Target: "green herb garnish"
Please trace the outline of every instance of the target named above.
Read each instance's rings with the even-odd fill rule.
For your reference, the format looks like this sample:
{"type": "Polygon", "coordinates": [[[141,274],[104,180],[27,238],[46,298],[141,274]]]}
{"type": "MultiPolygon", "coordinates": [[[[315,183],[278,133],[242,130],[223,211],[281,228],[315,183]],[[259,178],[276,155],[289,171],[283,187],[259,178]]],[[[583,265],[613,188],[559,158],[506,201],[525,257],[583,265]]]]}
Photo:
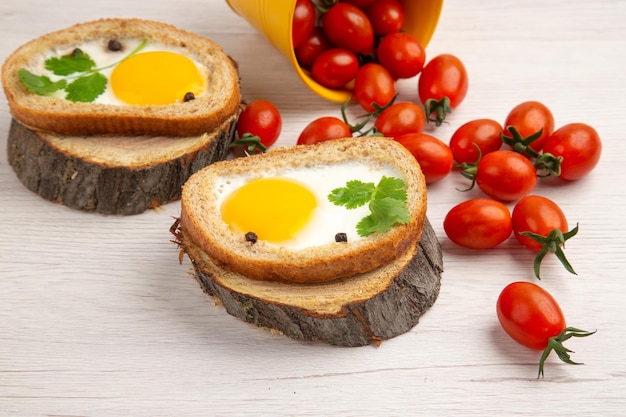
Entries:
{"type": "Polygon", "coordinates": [[[407,198],[404,181],[399,178],[383,176],[377,185],[373,183],[366,183],[359,180],[348,181],[345,187],[335,188],[328,196],[329,201],[339,206],[344,206],[348,209],[353,209],[369,203],[370,214],[359,221],[357,225],[357,233],[363,237],[368,236],[376,232],[385,232],[395,225],[409,223],[410,215],[406,206],[407,198]]]}
{"type": "Polygon", "coordinates": [[[45,68],[61,78],[55,82],[45,75],[36,75],[25,69],[20,69],[17,74],[27,90],[38,95],[50,95],[60,90],[64,90],[66,94],[65,98],[70,101],[77,102],[92,102],[106,90],[108,80],[101,71],[112,67],[142,50],[148,42],[144,39],[139,46],[122,59],[110,65],[98,68],[91,57],[78,48],[74,49],[71,53],[57,57],[48,58],[44,63],[45,68]]]}

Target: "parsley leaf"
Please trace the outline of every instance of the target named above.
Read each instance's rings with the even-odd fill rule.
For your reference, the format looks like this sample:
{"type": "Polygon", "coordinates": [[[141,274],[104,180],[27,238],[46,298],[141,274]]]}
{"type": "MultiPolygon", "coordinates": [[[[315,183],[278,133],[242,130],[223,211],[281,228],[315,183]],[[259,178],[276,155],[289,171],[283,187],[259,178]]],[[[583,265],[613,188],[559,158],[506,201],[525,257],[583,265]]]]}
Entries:
{"type": "Polygon", "coordinates": [[[371,200],[371,197],[375,187],[374,183],[367,183],[357,180],[347,181],[346,187],[333,189],[327,198],[336,205],[346,206],[346,208],[351,209],[362,206],[371,200]]]}
{"type": "Polygon", "coordinates": [[[378,232],[384,232],[397,224],[407,224],[410,220],[410,214],[406,206],[407,196],[404,181],[399,178],[383,176],[377,185],[356,180],[348,181],[344,187],[333,189],[327,198],[336,205],[342,206],[351,209],[362,206],[369,203],[370,214],[359,221],[357,225],[357,233],[362,237],[378,232]]]}
{"type": "Polygon", "coordinates": [[[95,63],[91,57],[80,49],[76,47],[71,53],[58,57],[47,58],[44,64],[45,69],[58,76],[65,77],[55,81],[44,75],[38,76],[25,69],[20,69],[17,74],[27,90],[32,93],[40,95],[49,95],[59,90],[66,90],[66,99],[75,102],[92,102],[105,91],[108,80],[100,71],[115,66],[120,62],[141,51],[148,44],[145,38],[136,48],[123,58],[116,62],[105,67],[97,68],[95,63]]]}
{"type": "Polygon", "coordinates": [[[86,54],[80,49],[76,48],[69,54],[58,57],[51,57],[45,61],[45,68],[56,75],[64,76],[81,72],[86,72],[92,70],[95,65],[95,63],[88,54],[86,54]]]}
{"type": "Polygon", "coordinates": [[[64,89],[66,85],[66,81],[63,79],[55,82],[51,81],[47,76],[38,76],[24,69],[20,69],[18,72],[18,76],[29,92],[40,95],[49,95],[59,90],[64,89]]]}
{"type": "Polygon", "coordinates": [[[66,99],[75,102],[91,102],[106,90],[107,79],[102,73],[97,72],[87,75],[82,76],[69,83],[65,89],[67,92],[66,99]]]}

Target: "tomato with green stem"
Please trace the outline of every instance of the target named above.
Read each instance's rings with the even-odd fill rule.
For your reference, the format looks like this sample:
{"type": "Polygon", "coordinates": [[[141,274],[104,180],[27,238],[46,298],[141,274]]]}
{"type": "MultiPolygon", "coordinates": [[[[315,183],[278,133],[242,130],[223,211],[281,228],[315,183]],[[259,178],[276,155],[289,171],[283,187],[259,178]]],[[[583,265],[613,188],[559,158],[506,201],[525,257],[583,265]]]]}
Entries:
{"type": "MultiPolygon", "coordinates": [[[[554,118],[552,113],[548,107],[541,102],[532,100],[523,102],[515,106],[508,114],[503,125],[502,140],[513,148],[520,147],[515,143],[519,143],[524,139],[532,135],[537,134],[530,143],[526,144],[532,149],[527,155],[534,157],[541,151],[547,139],[552,133],[554,129],[554,118]],[[511,126],[520,135],[516,138],[511,131],[511,126]]],[[[524,152],[524,148],[519,150],[524,152]]]]}
{"type": "Polygon", "coordinates": [[[355,78],[354,89],[354,96],[363,109],[372,114],[382,107],[386,106],[394,100],[397,95],[395,81],[390,73],[385,67],[378,63],[371,62],[360,67],[355,78]]]}
{"type": "Polygon", "coordinates": [[[386,36],[381,39],[376,50],[376,55],[378,62],[386,68],[395,79],[410,78],[417,75],[422,71],[426,58],[425,49],[419,40],[410,34],[404,33],[394,33],[386,36]]]}
{"type": "Polygon", "coordinates": [[[473,249],[486,249],[495,247],[505,241],[511,235],[512,229],[511,215],[507,207],[502,202],[486,198],[475,198],[459,203],[450,210],[445,217],[443,226],[446,234],[451,241],[460,246],[473,249]]]}
{"type": "Polygon", "coordinates": [[[280,134],[282,127],[282,119],[279,111],[273,103],[267,100],[260,99],[252,101],[245,106],[238,119],[237,124],[237,131],[239,139],[233,142],[233,146],[247,145],[249,153],[263,152],[275,143],[280,134]]]}
{"type": "Polygon", "coordinates": [[[401,135],[395,137],[395,140],[400,143],[411,152],[419,164],[427,184],[431,184],[444,178],[450,173],[453,166],[453,156],[451,151],[447,144],[435,137],[427,134],[418,132],[419,133],[408,133],[401,135]]]}
{"type": "Polygon", "coordinates": [[[512,201],[517,200],[533,191],[537,183],[537,173],[533,164],[524,156],[511,150],[499,149],[481,157],[477,163],[466,163],[460,164],[461,174],[473,182],[465,191],[472,189],[475,184],[488,196],[499,201],[512,201]]]}
{"type": "Polygon", "coordinates": [[[425,124],[425,116],[422,107],[415,103],[411,102],[395,102],[384,109],[377,117],[374,123],[376,130],[386,137],[396,137],[408,133],[419,133],[423,131],[425,124]]]}
{"type": "Polygon", "coordinates": [[[602,149],[602,145],[601,140],[596,130],[587,124],[581,123],[571,123],[561,127],[552,133],[546,142],[543,148],[544,154],[548,154],[560,160],[560,165],[557,174],[561,179],[568,180],[575,180],[583,177],[593,170],[599,161],[602,149]]]}
{"type": "Polygon", "coordinates": [[[425,66],[421,72],[418,82],[418,90],[419,96],[425,107],[428,120],[433,122],[438,126],[442,124],[445,119],[446,115],[459,106],[467,94],[469,83],[467,71],[463,63],[457,56],[450,54],[441,54],[430,60],[425,66]]]}
{"type": "Polygon", "coordinates": [[[566,258],[563,249],[565,242],[578,233],[578,225],[569,231],[567,219],[561,208],[554,201],[539,195],[527,195],[519,200],[515,205],[512,213],[513,231],[516,238],[522,245],[537,253],[534,263],[535,276],[540,279],[540,270],[541,262],[548,253],[554,253],[568,272],[576,274],[574,270],[566,258]]]}
{"type": "Polygon", "coordinates": [[[501,292],[496,303],[497,316],[503,330],[516,342],[528,348],[543,351],[539,364],[538,377],[544,377],[544,362],[553,350],[564,363],[579,365],[570,359],[570,351],[562,343],[573,337],[586,337],[594,333],[572,327],[567,327],[564,315],[557,301],[543,288],[533,283],[518,281],[507,285],[501,292]]]}
{"type": "Polygon", "coordinates": [[[477,161],[480,155],[485,155],[491,152],[498,150],[502,147],[502,142],[500,135],[502,128],[499,122],[491,119],[484,118],[470,121],[460,126],[452,135],[449,144],[457,163],[471,163],[477,161]]]}

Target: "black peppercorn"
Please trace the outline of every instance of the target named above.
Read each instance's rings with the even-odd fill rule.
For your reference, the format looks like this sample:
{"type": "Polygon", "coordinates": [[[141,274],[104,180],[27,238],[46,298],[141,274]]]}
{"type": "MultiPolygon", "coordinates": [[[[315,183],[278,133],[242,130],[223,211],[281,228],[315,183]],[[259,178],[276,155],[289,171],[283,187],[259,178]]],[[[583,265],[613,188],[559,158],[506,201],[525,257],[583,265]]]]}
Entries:
{"type": "Polygon", "coordinates": [[[109,41],[107,46],[110,51],[116,52],[121,50],[122,48],[122,44],[118,41],[113,39],[109,41]]]}
{"type": "Polygon", "coordinates": [[[257,242],[258,237],[257,237],[256,233],[252,232],[247,232],[245,235],[246,241],[247,241],[253,244],[257,242]]]}
{"type": "Polygon", "coordinates": [[[338,242],[347,242],[347,234],[342,232],[335,234],[335,241],[338,242]]]}
{"type": "Polygon", "coordinates": [[[183,102],[188,102],[195,99],[195,96],[193,92],[187,92],[184,96],[183,100],[185,101],[183,102]]]}

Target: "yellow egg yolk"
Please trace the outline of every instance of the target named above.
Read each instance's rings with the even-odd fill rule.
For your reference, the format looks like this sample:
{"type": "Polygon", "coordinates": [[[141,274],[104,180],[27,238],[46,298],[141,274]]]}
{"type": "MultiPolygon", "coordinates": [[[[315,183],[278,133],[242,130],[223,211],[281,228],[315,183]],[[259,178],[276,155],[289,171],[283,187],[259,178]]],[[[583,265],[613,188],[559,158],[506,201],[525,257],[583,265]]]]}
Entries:
{"type": "Polygon", "coordinates": [[[290,179],[281,177],[271,177],[251,181],[237,189],[226,198],[221,208],[222,218],[234,230],[241,233],[255,232],[258,239],[276,243],[289,240],[308,223],[317,204],[314,194],[305,186],[300,183],[290,179]]]}
{"type": "Polygon", "coordinates": [[[129,57],[118,64],[114,69],[110,77],[111,87],[116,97],[127,104],[151,105],[170,104],[183,101],[186,93],[190,92],[197,96],[205,89],[203,77],[195,64],[190,58],[173,52],[163,51],[154,51],[136,54],[129,57]]]}

